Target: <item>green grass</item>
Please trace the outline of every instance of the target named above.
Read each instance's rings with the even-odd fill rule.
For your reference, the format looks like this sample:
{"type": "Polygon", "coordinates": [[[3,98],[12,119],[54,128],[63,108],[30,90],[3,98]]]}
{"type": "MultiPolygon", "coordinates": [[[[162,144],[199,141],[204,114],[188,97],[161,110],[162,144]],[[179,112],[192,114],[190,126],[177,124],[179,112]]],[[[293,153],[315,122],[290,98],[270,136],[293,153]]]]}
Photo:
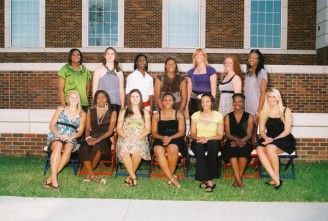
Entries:
{"type": "Polygon", "coordinates": [[[223,178],[215,180],[218,186],[213,193],[206,193],[198,187],[199,182],[191,178],[183,179],[179,180],[182,186],[180,189],[167,185],[167,180],[160,178],[138,178],[138,187],[128,187],[123,185],[124,177],[102,177],[108,180],[106,185],[100,185],[92,182],[86,183],[82,182],[83,176],[74,176],[71,168],[65,168],[59,176],[60,188],[60,192],[55,192],[51,190],[43,190],[42,185],[49,174],[49,169],[46,176],[43,176],[44,158],[31,156],[25,157],[16,157],[0,156],[0,196],[40,197],[83,198],[101,198],[124,199],[171,200],[182,200],[191,201],[195,200],[206,201],[253,201],[270,202],[274,201],[279,202],[328,202],[328,187],[327,183],[328,171],[328,162],[316,163],[296,163],[296,179],[284,179],[283,187],[279,192],[272,188],[262,184],[269,179],[260,179],[252,178],[244,179],[245,189],[231,188],[233,179],[225,179],[223,178]]]}

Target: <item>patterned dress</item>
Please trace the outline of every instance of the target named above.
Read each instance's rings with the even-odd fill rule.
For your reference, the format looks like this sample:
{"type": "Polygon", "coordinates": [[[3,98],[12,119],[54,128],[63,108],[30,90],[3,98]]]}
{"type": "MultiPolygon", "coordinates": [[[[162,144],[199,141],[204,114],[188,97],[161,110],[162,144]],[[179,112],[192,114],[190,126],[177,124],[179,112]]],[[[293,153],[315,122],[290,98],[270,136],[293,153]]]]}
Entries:
{"type": "Polygon", "coordinates": [[[220,82],[219,86],[220,94],[221,92],[220,99],[219,108],[219,112],[224,116],[232,111],[232,105],[233,103],[232,96],[234,93],[232,81],[235,75],[234,75],[226,82],[222,83],[224,79],[227,76],[224,76],[220,82]]]}
{"type": "MultiPolygon", "coordinates": [[[[138,153],[141,157],[142,159],[146,160],[150,160],[150,155],[149,142],[147,137],[145,137],[141,139],[139,139],[134,142],[128,142],[127,139],[123,139],[122,137],[119,137],[117,141],[117,155],[120,161],[122,162],[122,154],[130,153],[130,154],[134,153],[138,153]]],[[[125,118],[123,126],[123,131],[124,133],[127,137],[132,136],[137,136],[143,133],[145,126],[144,119],[140,118],[135,119],[129,116],[125,118]]]]}
{"type": "MultiPolygon", "coordinates": [[[[58,122],[61,123],[73,125],[75,128],[79,127],[80,121],[80,117],[77,117],[73,119],[70,119],[63,109],[59,116],[58,122]]],[[[71,136],[76,133],[76,129],[75,129],[72,127],[65,125],[56,123],[56,130],[62,135],[71,136]]],[[[47,139],[47,143],[46,143],[48,147],[49,148],[51,144],[54,140],[60,140],[53,132],[49,132],[47,139]]],[[[63,142],[68,142],[73,144],[74,148],[75,148],[77,144],[77,140],[76,139],[72,139],[71,141],[68,140],[63,142]]]]}

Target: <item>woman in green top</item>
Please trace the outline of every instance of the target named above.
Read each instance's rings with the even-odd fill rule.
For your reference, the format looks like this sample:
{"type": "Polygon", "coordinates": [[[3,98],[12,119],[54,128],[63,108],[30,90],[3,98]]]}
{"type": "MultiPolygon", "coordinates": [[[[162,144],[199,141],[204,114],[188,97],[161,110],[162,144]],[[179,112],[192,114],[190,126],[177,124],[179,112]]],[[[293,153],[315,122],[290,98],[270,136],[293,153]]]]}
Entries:
{"type": "Polygon", "coordinates": [[[83,57],[81,51],[74,48],[69,51],[68,59],[68,63],[63,66],[58,73],[58,94],[60,103],[62,106],[66,106],[66,102],[69,90],[76,90],[79,92],[81,100],[82,108],[86,113],[89,105],[88,97],[90,89],[90,83],[92,76],[90,72],[82,63],[82,59],[83,57]]]}

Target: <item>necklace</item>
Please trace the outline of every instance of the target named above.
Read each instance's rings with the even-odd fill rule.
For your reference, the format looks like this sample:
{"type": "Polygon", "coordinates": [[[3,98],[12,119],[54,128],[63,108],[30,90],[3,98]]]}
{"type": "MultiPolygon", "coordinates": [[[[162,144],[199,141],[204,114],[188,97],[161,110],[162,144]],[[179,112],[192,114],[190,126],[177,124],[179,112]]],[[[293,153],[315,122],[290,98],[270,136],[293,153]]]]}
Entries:
{"type": "Polygon", "coordinates": [[[197,71],[199,72],[204,69],[204,66],[200,68],[196,68],[197,71]]]}
{"type": "Polygon", "coordinates": [[[98,108],[97,110],[97,121],[98,125],[101,125],[104,118],[106,114],[107,110],[106,108],[105,111],[101,118],[99,120],[98,108]]]}

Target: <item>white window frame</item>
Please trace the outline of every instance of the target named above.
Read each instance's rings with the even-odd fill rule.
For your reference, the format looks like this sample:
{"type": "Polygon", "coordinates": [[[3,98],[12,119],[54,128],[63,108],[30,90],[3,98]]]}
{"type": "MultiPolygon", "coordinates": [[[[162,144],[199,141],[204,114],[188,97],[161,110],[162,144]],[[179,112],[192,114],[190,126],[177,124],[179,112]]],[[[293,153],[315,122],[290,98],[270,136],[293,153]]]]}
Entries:
{"type": "MultiPolygon", "coordinates": [[[[85,48],[102,48],[106,46],[89,46],[88,43],[88,33],[89,9],[89,0],[83,0],[82,3],[82,47],[85,48]]],[[[124,47],[124,7],[125,1],[123,0],[118,0],[118,46],[112,46],[116,48],[119,47],[124,47]]]]}
{"type": "MultiPolygon", "coordinates": [[[[199,43],[198,47],[191,47],[194,48],[205,48],[205,44],[206,20],[206,1],[202,0],[199,0],[200,13],[199,20],[200,18],[199,25],[200,23],[199,32],[199,43]]],[[[162,48],[177,48],[175,47],[169,47],[168,44],[168,0],[162,0],[162,48]]]]}
{"type": "MultiPolygon", "coordinates": [[[[262,48],[260,49],[285,50],[287,49],[287,36],[288,32],[287,28],[288,22],[288,0],[281,0],[282,8],[281,14],[282,14],[282,20],[281,26],[282,24],[281,40],[281,44],[280,48],[262,48]]],[[[251,0],[245,0],[244,3],[245,12],[244,15],[244,49],[251,49],[250,44],[250,30],[251,10],[251,0]]]]}
{"type": "Polygon", "coordinates": [[[39,42],[39,46],[33,47],[12,47],[11,44],[11,0],[5,0],[5,9],[4,7],[5,13],[5,48],[16,48],[14,49],[23,48],[45,48],[45,0],[39,0],[40,6],[40,22],[39,27],[40,31],[39,42]]]}

